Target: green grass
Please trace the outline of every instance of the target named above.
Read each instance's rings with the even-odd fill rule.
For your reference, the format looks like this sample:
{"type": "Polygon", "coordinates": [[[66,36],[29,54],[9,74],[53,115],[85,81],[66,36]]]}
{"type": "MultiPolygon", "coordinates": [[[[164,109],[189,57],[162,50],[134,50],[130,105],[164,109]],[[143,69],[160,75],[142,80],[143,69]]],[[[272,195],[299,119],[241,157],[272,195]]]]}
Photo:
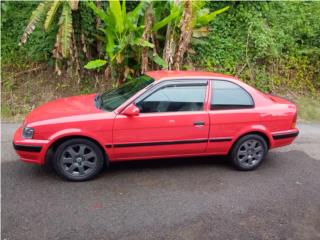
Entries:
{"type": "Polygon", "coordinates": [[[300,120],[311,121],[316,121],[320,122],[320,97],[310,97],[304,96],[306,97],[301,97],[296,101],[298,108],[298,117],[300,120]]]}
{"type": "Polygon", "coordinates": [[[5,104],[6,103],[1,103],[1,118],[4,120],[13,118],[12,117],[12,113],[10,109],[9,105],[5,104]]]}

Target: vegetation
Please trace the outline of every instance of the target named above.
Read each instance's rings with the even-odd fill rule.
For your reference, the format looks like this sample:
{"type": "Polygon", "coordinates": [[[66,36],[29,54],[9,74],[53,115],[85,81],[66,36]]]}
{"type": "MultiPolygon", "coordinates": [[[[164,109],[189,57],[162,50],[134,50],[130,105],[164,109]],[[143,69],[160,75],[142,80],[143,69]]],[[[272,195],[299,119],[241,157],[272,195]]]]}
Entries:
{"type": "Polygon", "coordinates": [[[17,116],[26,113],[41,103],[57,97],[100,91],[110,87],[114,84],[121,84],[127,79],[153,69],[197,69],[220,72],[235,75],[264,91],[271,92],[297,100],[301,108],[301,116],[308,118],[318,118],[320,83],[320,2],[257,2],[177,1],[117,1],[55,1],[37,2],[1,1],[1,16],[2,104],[2,114],[8,116],[17,116]],[[307,103],[312,103],[310,107],[306,107],[307,103]]]}
{"type": "MultiPolygon", "coordinates": [[[[238,75],[246,81],[265,91],[291,91],[302,94],[307,92],[313,95],[319,94],[320,80],[320,26],[319,22],[320,6],[320,2],[263,2],[252,4],[242,2],[232,3],[229,11],[220,17],[211,25],[212,29],[206,41],[196,42],[194,44],[196,55],[191,56],[191,62],[196,63],[194,67],[238,75]]],[[[213,8],[219,7],[216,3],[210,2],[209,5],[213,8]]]]}
{"type": "Polygon", "coordinates": [[[309,96],[305,96],[301,97],[298,97],[296,100],[298,107],[299,118],[304,120],[313,121],[319,121],[320,119],[320,98],[312,98],[309,96]]]}
{"type": "MultiPolygon", "coordinates": [[[[40,20],[44,20],[43,28],[47,32],[52,28],[52,24],[57,17],[56,15],[61,7],[61,11],[58,23],[58,29],[56,35],[56,39],[52,53],[52,57],[56,59],[55,70],[58,75],[61,75],[61,71],[59,67],[59,60],[64,58],[65,59],[69,59],[70,56],[78,55],[75,36],[73,26],[72,11],[78,10],[78,0],[71,0],[65,1],[56,0],[52,1],[47,1],[41,2],[33,12],[30,18],[29,22],[22,35],[19,44],[20,46],[26,43],[30,35],[34,31],[40,20]]],[[[71,59],[76,61],[77,69],[79,71],[78,57],[71,59]]]]}
{"type": "Polygon", "coordinates": [[[118,78],[120,83],[124,80],[118,77],[122,77],[125,70],[127,75],[132,71],[129,67],[129,60],[139,58],[138,52],[140,47],[152,47],[152,44],[142,39],[142,37],[144,26],[139,20],[143,17],[143,12],[147,3],[148,2],[140,2],[132,11],[127,12],[125,0],[122,3],[122,7],[119,0],[115,1],[109,1],[109,5],[107,9],[98,8],[96,4],[92,1],[88,1],[88,7],[92,9],[95,14],[103,21],[104,27],[98,29],[105,34],[99,38],[105,43],[105,60],[100,59],[94,60],[85,65],[85,69],[94,69],[99,68],[107,64],[108,66],[105,72],[106,78],[110,78],[110,72],[111,74],[111,79],[118,78]]]}
{"type": "Polygon", "coordinates": [[[138,4],[131,12],[127,12],[126,1],[122,0],[122,6],[119,0],[110,0],[108,8],[104,10],[96,5],[93,1],[89,1],[87,5],[92,9],[96,16],[104,22],[104,27],[98,29],[104,33],[104,36],[99,38],[105,43],[105,60],[98,59],[89,62],[84,68],[89,69],[101,68],[101,66],[107,65],[105,74],[108,79],[111,72],[111,79],[118,79],[117,83],[121,84],[131,73],[134,74],[139,71],[133,67],[139,66],[141,74],[145,72],[151,68],[174,69],[179,70],[183,62],[185,53],[189,46],[192,37],[193,29],[195,33],[200,31],[202,27],[206,28],[207,25],[214,20],[215,16],[225,11],[230,7],[225,7],[210,13],[208,8],[205,8],[205,2],[188,0],[181,2],[177,1],[173,2],[149,2],[143,1],[138,4]],[[154,63],[149,65],[149,58],[154,63]],[[159,55],[163,55],[162,59],[159,55]],[[162,31],[164,27],[166,30],[162,31]]]}

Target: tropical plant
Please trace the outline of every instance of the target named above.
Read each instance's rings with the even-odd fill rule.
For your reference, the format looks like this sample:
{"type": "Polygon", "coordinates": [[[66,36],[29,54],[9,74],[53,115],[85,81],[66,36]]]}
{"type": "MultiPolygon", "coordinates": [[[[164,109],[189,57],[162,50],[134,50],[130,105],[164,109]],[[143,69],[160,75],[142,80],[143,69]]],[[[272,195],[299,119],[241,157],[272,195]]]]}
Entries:
{"type": "Polygon", "coordinates": [[[105,51],[106,61],[94,60],[85,65],[85,69],[101,68],[102,64],[106,64],[108,65],[105,72],[108,78],[111,74],[111,79],[120,83],[135,70],[129,67],[129,61],[137,61],[140,49],[144,47],[152,48],[155,46],[142,38],[144,27],[142,20],[144,11],[148,4],[148,2],[141,2],[131,11],[127,13],[126,5],[126,1],[122,1],[122,5],[119,0],[110,0],[107,10],[103,10],[102,8],[98,8],[96,4],[92,1],[88,1],[87,6],[103,21],[104,26],[98,29],[105,35],[97,37],[105,42],[105,51]]]}
{"type": "MultiPolygon", "coordinates": [[[[153,31],[157,31],[167,25],[165,42],[163,52],[163,58],[166,62],[169,69],[180,69],[182,66],[185,53],[189,47],[192,38],[206,37],[209,31],[208,24],[214,20],[216,16],[228,10],[229,6],[220,9],[213,12],[211,12],[204,6],[206,5],[205,1],[196,1],[186,0],[182,2],[180,1],[169,2],[170,14],[166,17],[154,25],[153,31]]],[[[156,9],[156,11],[161,11],[160,9],[156,9]]],[[[161,7],[163,6],[159,5],[157,6],[161,7]]]]}
{"type": "MultiPolygon", "coordinates": [[[[78,10],[78,6],[79,0],[71,0],[65,1],[56,0],[52,1],[45,1],[41,2],[33,12],[21,38],[19,45],[22,45],[26,43],[30,35],[35,29],[38,24],[43,20],[43,26],[45,31],[49,31],[52,27],[52,25],[56,17],[58,11],[62,8],[58,24],[58,31],[56,36],[56,40],[53,51],[53,57],[57,59],[68,58],[70,57],[70,53],[74,47],[72,43],[73,34],[72,15],[72,11],[78,10]]],[[[60,71],[57,64],[56,69],[59,73],[60,71]]]]}
{"type": "MultiPolygon", "coordinates": [[[[152,63],[152,69],[160,67],[164,69],[180,69],[183,63],[185,53],[189,46],[193,32],[195,37],[200,37],[205,36],[208,31],[207,25],[214,20],[217,15],[227,10],[228,6],[217,11],[211,12],[205,7],[205,1],[194,1],[188,0],[184,1],[150,2],[142,1],[130,12],[126,13],[126,3],[122,0],[122,7],[119,0],[109,0],[109,6],[106,11],[99,8],[93,1],[89,1],[88,5],[94,12],[106,24],[100,30],[104,33],[104,37],[98,37],[104,40],[105,46],[106,59],[105,63],[108,67],[105,69],[108,76],[111,70],[112,79],[116,76],[112,72],[118,72],[119,67],[125,69],[124,74],[120,78],[134,72],[131,68],[132,63],[140,65],[140,72],[143,73],[149,70],[149,67],[152,63]],[[162,30],[166,27],[166,31],[162,30]],[[161,59],[160,55],[164,56],[161,59]]],[[[88,69],[101,68],[101,61],[94,60],[94,62],[90,62],[84,67],[88,69]]]]}
{"type": "MultiPolygon", "coordinates": [[[[206,7],[206,1],[190,1],[192,0],[180,1],[173,1],[159,2],[155,1],[151,2],[145,12],[145,25],[143,37],[144,40],[149,41],[156,47],[152,48],[143,48],[141,55],[141,72],[143,73],[149,70],[150,65],[148,61],[150,58],[159,65],[162,69],[181,69],[184,62],[185,51],[190,50],[190,46],[191,39],[205,37],[208,35],[209,31],[208,25],[214,20],[217,15],[223,13],[230,8],[227,6],[211,13],[206,7]],[[162,54],[162,58],[158,56],[162,54]]],[[[151,70],[157,67],[152,64],[151,70]]]]}

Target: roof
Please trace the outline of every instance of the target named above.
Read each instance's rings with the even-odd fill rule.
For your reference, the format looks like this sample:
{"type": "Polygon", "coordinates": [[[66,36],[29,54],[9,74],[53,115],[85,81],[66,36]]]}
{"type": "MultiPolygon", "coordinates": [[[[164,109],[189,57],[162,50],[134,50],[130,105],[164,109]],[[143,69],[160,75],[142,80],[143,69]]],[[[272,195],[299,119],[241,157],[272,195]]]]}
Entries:
{"type": "Polygon", "coordinates": [[[198,71],[172,71],[164,70],[161,70],[157,71],[150,71],[145,74],[155,79],[156,80],[160,80],[164,78],[174,78],[193,77],[206,77],[215,78],[213,77],[221,78],[238,79],[233,76],[223,74],[219,73],[212,72],[198,71]]]}

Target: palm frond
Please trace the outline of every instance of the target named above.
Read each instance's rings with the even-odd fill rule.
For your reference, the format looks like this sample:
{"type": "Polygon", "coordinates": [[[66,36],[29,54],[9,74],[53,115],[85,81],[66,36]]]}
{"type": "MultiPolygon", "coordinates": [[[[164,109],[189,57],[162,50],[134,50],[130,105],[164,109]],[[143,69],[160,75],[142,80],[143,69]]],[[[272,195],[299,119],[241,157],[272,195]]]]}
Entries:
{"type": "Polygon", "coordinates": [[[48,11],[46,19],[44,25],[45,30],[48,31],[48,30],[52,23],[56,13],[59,8],[60,4],[61,6],[62,1],[56,0],[52,3],[52,5],[49,11],[48,11]]]}
{"type": "Polygon", "coordinates": [[[158,22],[154,25],[152,30],[155,31],[157,31],[165,26],[166,26],[172,21],[176,19],[182,14],[182,10],[183,10],[180,5],[173,5],[171,8],[170,14],[166,17],[162,19],[162,20],[158,22]]]}
{"type": "Polygon", "coordinates": [[[116,32],[121,33],[123,32],[124,28],[123,15],[121,7],[120,2],[119,0],[109,0],[109,9],[114,19],[116,25],[115,26],[116,32]]]}
{"type": "Polygon", "coordinates": [[[86,3],[89,8],[91,8],[91,9],[95,15],[102,19],[104,22],[104,23],[108,24],[109,21],[109,17],[102,9],[97,7],[95,3],[91,0],[88,0],[90,1],[86,1],[88,2],[86,3]]]}
{"type": "Polygon", "coordinates": [[[58,39],[60,40],[61,52],[62,56],[66,59],[69,55],[71,46],[71,37],[73,29],[72,26],[72,12],[71,8],[69,4],[65,3],[63,6],[62,13],[60,17],[59,24],[60,25],[58,34],[60,35],[58,39]]]}
{"type": "Polygon", "coordinates": [[[30,34],[33,32],[36,26],[42,17],[44,17],[47,11],[51,5],[51,2],[43,2],[41,3],[40,3],[34,11],[33,11],[28,24],[24,31],[23,35],[21,37],[19,44],[20,46],[26,43],[30,34]]]}
{"type": "Polygon", "coordinates": [[[133,21],[133,20],[137,21],[139,17],[139,16],[143,15],[144,11],[148,5],[150,3],[147,1],[141,1],[132,11],[127,14],[128,18],[129,18],[128,21],[133,21]]]}
{"type": "Polygon", "coordinates": [[[122,3],[122,13],[124,23],[126,20],[126,11],[127,13],[126,4],[126,0],[123,0],[122,3]]]}
{"type": "Polygon", "coordinates": [[[106,52],[108,55],[110,59],[114,58],[114,47],[115,49],[114,34],[108,29],[106,29],[105,34],[107,38],[106,47],[106,52]]]}

